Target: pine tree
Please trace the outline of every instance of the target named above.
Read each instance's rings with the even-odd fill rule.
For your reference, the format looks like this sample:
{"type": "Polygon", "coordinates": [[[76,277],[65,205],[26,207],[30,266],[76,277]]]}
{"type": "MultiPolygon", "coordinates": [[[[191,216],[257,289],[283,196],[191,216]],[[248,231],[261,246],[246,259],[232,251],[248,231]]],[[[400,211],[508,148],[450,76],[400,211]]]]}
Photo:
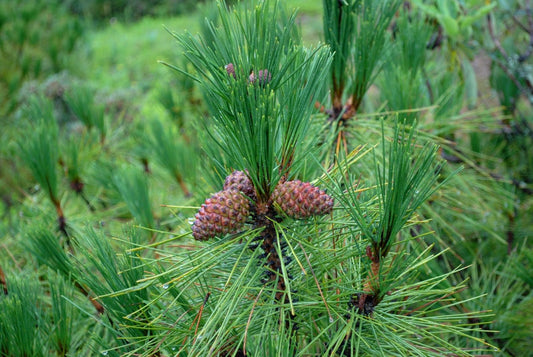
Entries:
{"type": "MultiPolygon", "coordinates": [[[[77,86],[63,98],[72,118],[60,118],[49,101],[36,98],[20,113],[26,124],[15,143],[21,159],[37,184],[16,210],[17,226],[2,230],[16,243],[2,244],[0,258],[0,356],[156,356],[449,356],[526,355],[530,350],[532,254],[520,221],[506,228],[506,218],[518,217],[512,185],[488,170],[499,165],[480,151],[480,134],[500,129],[498,109],[467,110],[472,94],[463,68],[442,67],[454,61],[433,50],[433,35],[442,35],[431,16],[442,16],[431,8],[457,9],[459,4],[366,0],[323,0],[324,45],[308,46],[302,41],[297,14],[286,11],[282,0],[252,0],[238,3],[219,1],[202,26],[202,34],[173,33],[183,57],[165,65],[180,73],[180,97],[172,86],[159,90],[156,101],[165,108],[133,118],[115,118],[101,106],[88,86],[77,86]],[[63,122],[76,119],[83,123],[72,130],[63,122]]],[[[446,15],[466,29],[472,20],[467,3],[462,13],[451,11],[446,15]]],[[[458,44],[458,35],[441,37],[448,49],[458,44]]],[[[478,5],[481,15],[492,10],[493,4],[478,5]]]]}

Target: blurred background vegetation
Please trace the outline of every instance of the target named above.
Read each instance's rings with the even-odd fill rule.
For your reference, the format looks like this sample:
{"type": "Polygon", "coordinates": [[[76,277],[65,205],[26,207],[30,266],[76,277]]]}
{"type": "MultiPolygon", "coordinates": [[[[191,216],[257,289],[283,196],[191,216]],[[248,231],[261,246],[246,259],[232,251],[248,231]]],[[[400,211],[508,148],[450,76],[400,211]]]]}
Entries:
{"type": "MultiPolygon", "coordinates": [[[[220,187],[223,174],[214,170],[203,145],[210,116],[195,81],[160,64],[164,61],[194,73],[169,32],[207,33],[204,17],[216,21],[218,12],[212,1],[181,0],[87,1],[32,0],[24,1],[0,0],[0,275],[0,289],[25,299],[22,304],[33,308],[23,311],[0,297],[0,322],[21,315],[19,327],[0,326],[0,356],[44,355],[51,350],[57,355],[90,355],[115,338],[146,336],[149,332],[130,326],[126,332],[90,316],[103,305],[115,313],[114,320],[128,325],[127,316],[147,299],[145,290],[136,287],[129,296],[132,307],[113,306],[112,293],[132,288],[143,276],[143,261],[132,262],[128,254],[121,255],[116,267],[106,267],[94,256],[133,249],[141,243],[150,246],[156,259],[167,254],[157,247],[166,243],[170,249],[190,249],[190,242],[179,239],[190,235],[190,220],[203,200],[220,187]],[[72,279],[97,270],[109,284],[102,288],[93,280],[72,279]],[[35,315],[46,325],[65,327],[46,330],[32,328],[35,315]],[[114,280],[104,275],[110,271],[131,271],[131,275],[114,280]],[[34,331],[21,341],[5,342],[22,331],[34,331]],[[73,260],[61,254],[70,254],[84,246],[87,252],[73,260]],[[104,236],[110,250],[97,250],[98,239],[104,236]],[[49,341],[44,349],[35,342],[43,338],[49,341]],[[71,242],[78,234],[87,238],[75,244],[71,242]],[[131,233],[130,225],[145,227],[131,233]],[[78,260],[88,264],[76,268],[78,260]],[[56,322],[68,318],[68,325],[56,322]]],[[[530,338],[533,334],[533,249],[531,242],[533,225],[533,5],[525,0],[463,1],[417,0],[404,2],[385,32],[391,50],[382,54],[364,89],[349,138],[355,146],[379,135],[376,113],[402,112],[410,120],[418,120],[422,136],[442,146],[439,153],[451,168],[464,167],[441,196],[422,208],[421,216],[432,220],[437,249],[450,249],[435,270],[463,265],[469,267],[456,275],[457,282],[470,278],[469,288],[462,292],[464,298],[485,296],[461,306],[461,311],[491,310],[495,316],[477,332],[498,349],[497,356],[528,356],[533,346],[530,338]]],[[[287,9],[299,9],[297,17],[305,44],[325,42],[321,1],[286,0],[287,9]]]]}

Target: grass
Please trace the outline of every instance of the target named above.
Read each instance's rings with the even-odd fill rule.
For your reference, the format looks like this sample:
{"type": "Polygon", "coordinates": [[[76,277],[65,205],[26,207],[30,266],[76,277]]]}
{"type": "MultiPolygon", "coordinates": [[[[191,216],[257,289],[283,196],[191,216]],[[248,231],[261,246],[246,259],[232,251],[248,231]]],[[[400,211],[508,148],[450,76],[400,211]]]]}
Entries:
{"type": "Polygon", "coordinates": [[[91,80],[110,88],[136,87],[145,88],[147,83],[165,77],[166,68],[159,64],[157,60],[173,61],[178,54],[177,47],[165,28],[180,31],[184,29],[195,31],[199,28],[199,16],[195,16],[157,19],[151,18],[146,18],[136,23],[129,24],[115,23],[104,29],[89,34],[88,45],[86,50],[89,57],[89,63],[85,69],[91,80]]]}

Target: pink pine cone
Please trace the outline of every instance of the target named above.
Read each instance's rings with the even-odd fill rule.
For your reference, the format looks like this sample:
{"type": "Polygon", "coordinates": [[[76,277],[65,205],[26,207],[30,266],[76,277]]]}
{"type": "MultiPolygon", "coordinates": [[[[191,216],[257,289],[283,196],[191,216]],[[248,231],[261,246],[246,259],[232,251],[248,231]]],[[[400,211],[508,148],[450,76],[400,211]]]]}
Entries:
{"type": "Polygon", "coordinates": [[[257,199],[254,187],[246,172],[244,171],[238,171],[236,170],[226,177],[224,185],[224,190],[228,190],[233,189],[241,192],[253,200],[257,199]]]}
{"type": "Polygon", "coordinates": [[[207,199],[201,207],[199,211],[195,216],[196,219],[192,226],[193,237],[197,240],[206,240],[213,237],[237,232],[244,224],[249,214],[249,200],[236,190],[231,189],[217,192],[207,199]]]}
{"type": "Polygon", "coordinates": [[[272,199],[278,209],[283,213],[292,218],[299,219],[328,214],[332,211],[334,202],[332,197],[328,195],[317,187],[307,182],[302,182],[298,180],[282,182],[276,187],[272,195],[272,199]]]}

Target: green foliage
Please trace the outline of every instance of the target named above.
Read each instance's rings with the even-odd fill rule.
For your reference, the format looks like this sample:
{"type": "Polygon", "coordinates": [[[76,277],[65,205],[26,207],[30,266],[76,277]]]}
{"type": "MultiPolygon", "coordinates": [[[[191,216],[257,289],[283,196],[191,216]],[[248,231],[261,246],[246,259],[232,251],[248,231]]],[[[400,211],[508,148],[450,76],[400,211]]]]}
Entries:
{"type": "MultiPolygon", "coordinates": [[[[337,324],[329,324],[321,330],[328,345],[327,354],[355,356],[380,355],[394,355],[405,356],[410,355],[439,356],[445,353],[452,353],[463,356],[467,356],[485,351],[482,341],[476,338],[468,337],[471,341],[464,338],[479,329],[473,324],[466,323],[470,316],[482,317],[479,312],[471,313],[454,313],[454,304],[462,304],[462,300],[447,297],[457,296],[459,289],[464,288],[464,283],[454,287],[443,287],[443,282],[450,278],[452,272],[441,275],[433,273],[432,278],[424,279],[410,280],[408,276],[416,276],[415,271],[438,258],[427,251],[418,256],[410,256],[406,254],[395,255],[395,259],[400,260],[404,259],[406,264],[400,272],[382,281],[385,286],[396,286],[373,311],[373,315],[369,317],[354,313],[353,308],[345,307],[334,312],[340,315],[336,320],[337,324]],[[342,324],[341,314],[348,314],[351,318],[342,324]],[[470,351],[469,342],[476,346],[470,351]],[[455,336],[459,337],[454,341],[455,336]]],[[[361,262],[350,258],[349,267],[361,273],[361,262]]],[[[346,270],[339,270],[339,281],[344,281],[351,276],[346,270]]],[[[356,295],[344,297],[349,301],[357,303],[356,295]]],[[[343,284],[338,287],[341,292],[351,288],[343,284]]],[[[396,262],[396,269],[402,269],[401,263],[396,262]]]]}
{"type": "Polygon", "coordinates": [[[411,122],[418,116],[418,112],[407,112],[410,110],[427,106],[430,99],[423,72],[427,61],[427,52],[426,47],[430,37],[432,29],[421,16],[416,16],[404,9],[394,23],[392,44],[390,52],[390,60],[383,65],[383,74],[379,82],[381,94],[389,109],[395,111],[404,110],[408,111],[403,115],[411,122]]]}
{"type": "Polygon", "coordinates": [[[66,93],[65,99],[68,106],[73,113],[89,130],[94,127],[99,131],[102,143],[104,142],[107,130],[105,120],[104,111],[104,107],[96,102],[94,91],[87,87],[81,86],[69,89],[71,90],[66,93]]]}
{"type": "Polygon", "coordinates": [[[172,119],[176,119],[178,127],[183,127],[184,123],[183,119],[180,115],[181,110],[184,103],[177,98],[176,97],[173,90],[170,86],[165,86],[159,90],[158,95],[158,99],[161,104],[167,111],[169,115],[172,119]]]}
{"type": "MultiPolygon", "coordinates": [[[[470,270],[472,279],[470,284],[472,292],[488,295],[482,300],[472,301],[466,304],[466,309],[481,309],[489,307],[495,313],[490,319],[482,320],[482,328],[488,331],[495,331],[487,336],[492,343],[497,344],[499,338],[508,342],[504,344],[500,344],[503,351],[511,355],[519,355],[532,347],[526,336],[531,334],[532,330],[529,326],[532,318],[528,313],[523,314],[523,310],[531,306],[531,293],[523,294],[529,290],[524,286],[524,282],[517,278],[515,273],[516,267],[512,262],[500,262],[488,268],[489,262],[478,261],[470,270]],[[516,329],[519,314],[524,325],[524,329],[516,329]]],[[[522,254],[516,252],[511,255],[513,259],[520,260],[522,254]]]]}
{"type": "Polygon", "coordinates": [[[48,266],[51,270],[60,274],[65,278],[71,278],[71,274],[75,271],[75,267],[70,258],[65,251],[61,244],[61,241],[50,230],[45,227],[38,227],[27,233],[25,244],[33,255],[39,264],[48,266]]]}
{"type": "MultiPolygon", "coordinates": [[[[143,264],[140,257],[131,252],[126,251],[118,258],[115,251],[110,243],[109,238],[89,228],[77,235],[78,247],[83,256],[87,259],[87,263],[77,269],[76,278],[83,284],[89,287],[98,297],[102,304],[113,327],[111,330],[120,345],[127,350],[132,350],[140,337],[150,335],[150,329],[145,325],[149,319],[150,313],[149,308],[146,304],[148,300],[148,292],[146,288],[137,287],[138,281],[144,277],[143,264]]],[[[129,232],[131,248],[139,242],[139,237],[134,230],[129,232]]],[[[146,344],[142,348],[147,349],[146,344]]]]}
{"type": "Polygon", "coordinates": [[[357,111],[368,89],[383,66],[388,44],[387,37],[387,29],[401,2],[397,0],[376,1],[370,0],[354,0],[346,1],[324,0],[324,30],[326,43],[330,46],[335,55],[334,63],[332,67],[332,82],[331,101],[334,109],[335,119],[341,113],[343,104],[348,101],[352,111],[357,111]]]}
{"type": "Polygon", "coordinates": [[[352,13],[356,7],[357,1],[348,3],[324,0],[323,2],[324,12],[323,21],[325,42],[329,44],[333,52],[335,53],[332,65],[332,77],[333,81],[332,86],[334,95],[342,98],[343,92],[346,85],[347,77],[347,71],[350,61],[353,48],[355,25],[355,19],[352,13]]]}
{"type": "Polygon", "coordinates": [[[69,15],[64,5],[59,1],[34,0],[21,3],[8,0],[1,0],[0,6],[0,115],[10,114],[16,109],[18,104],[17,93],[26,81],[43,77],[60,71],[65,68],[65,57],[75,50],[77,42],[84,35],[84,29],[80,20],[69,15]]]}
{"type": "Polygon", "coordinates": [[[473,24],[483,18],[497,6],[497,2],[476,0],[468,2],[468,12],[466,12],[462,3],[457,0],[450,1],[440,0],[431,1],[430,4],[426,4],[422,1],[418,0],[413,0],[414,5],[420,8],[423,12],[436,19],[441,25],[453,44],[456,45],[460,42],[467,42],[473,31],[473,24]]]}
{"type": "Polygon", "coordinates": [[[417,0],[413,2],[413,6],[424,14],[438,22],[439,26],[439,42],[443,42],[443,46],[449,57],[449,65],[451,70],[459,74],[461,86],[464,90],[463,94],[466,100],[466,104],[469,109],[473,109],[476,106],[478,97],[478,81],[476,74],[472,65],[473,55],[470,44],[475,30],[475,25],[491,12],[496,6],[496,2],[471,1],[466,6],[459,1],[444,1],[440,0],[432,1],[427,4],[422,1],[417,0]],[[446,33],[446,42],[442,40],[442,32],[446,33]]]}
{"type": "Polygon", "coordinates": [[[485,40],[484,47],[488,52],[492,60],[491,77],[491,87],[498,93],[498,98],[506,113],[511,116],[505,120],[506,126],[499,138],[494,138],[501,143],[493,143],[502,148],[501,154],[509,168],[514,168],[511,174],[515,182],[520,182],[524,188],[529,189],[533,174],[533,163],[528,149],[531,141],[531,131],[532,127],[530,106],[525,106],[521,103],[525,101],[533,104],[533,87],[531,83],[532,68],[530,62],[531,55],[530,44],[532,36],[526,24],[530,24],[533,18],[530,12],[530,5],[519,1],[507,2],[499,18],[491,14],[487,22],[491,36],[490,40],[485,40]]]}
{"type": "Polygon", "coordinates": [[[82,344],[83,342],[80,338],[79,332],[83,332],[85,328],[79,324],[81,318],[79,309],[66,299],[71,299],[74,294],[74,287],[68,282],[58,275],[53,275],[50,279],[50,295],[51,315],[48,326],[50,343],[53,350],[57,351],[57,356],[66,356],[82,344]]]}
{"type": "Polygon", "coordinates": [[[0,354],[7,356],[45,356],[43,346],[38,342],[44,337],[44,332],[41,326],[43,324],[42,317],[38,307],[38,302],[42,295],[39,284],[34,277],[8,276],[9,282],[7,286],[8,294],[4,294],[0,295],[0,354]]]}
{"type": "Polygon", "coordinates": [[[26,128],[27,134],[30,136],[21,137],[18,143],[19,153],[21,158],[32,173],[34,177],[48,195],[51,200],[55,205],[59,203],[57,168],[59,154],[58,149],[58,129],[52,109],[51,103],[43,98],[35,97],[29,104],[26,111],[28,121],[26,128]]]}
{"type": "MultiPolygon", "coordinates": [[[[436,165],[437,146],[428,143],[420,150],[415,153],[414,127],[396,124],[396,128],[389,147],[386,147],[385,133],[383,131],[381,162],[375,161],[375,175],[377,182],[374,190],[370,187],[363,192],[350,190],[342,193],[336,198],[342,203],[343,207],[357,225],[363,236],[372,241],[373,252],[377,255],[376,259],[385,258],[395,241],[395,237],[406,224],[414,213],[439,187],[435,187],[439,177],[440,167],[436,165]],[[364,201],[371,202],[364,205],[364,201]]],[[[342,182],[337,184],[339,188],[343,186],[351,187],[353,182],[342,182]]]]}
{"type": "Polygon", "coordinates": [[[147,179],[141,171],[133,167],[122,167],[112,174],[112,182],[115,188],[120,194],[123,200],[126,204],[130,212],[141,225],[148,228],[155,228],[155,224],[153,216],[149,194],[149,189],[147,179]]]}
{"type": "MultiPolygon", "coordinates": [[[[408,249],[410,239],[393,245],[398,248],[383,260],[383,269],[380,283],[384,292],[383,299],[366,313],[358,312],[355,297],[364,291],[365,276],[371,271],[364,247],[374,241],[363,234],[363,228],[347,215],[353,202],[342,204],[337,216],[326,224],[320,221],[298,224],[293,221],[286,221],[276,225],[276,233],[280,239],[277,249],[284,257],[278,279],[283,276],[289,285],[285,302],[276,299],[276,290],[263,283],[264,272],[257,268],[265,259],[253,245],[257,232],[247,231],[240,235],[219,240],[193,252],[179,252],[171,257],[170,266],[149,282],[166,281],[165,287],[173,286],[177,291],[189,292],[188,298],[196,308],[193,316],[187,315],[182,304],[173,300],[168,310],[173,314],[158,322],[165,324],[177,321],[167,339],[179,347],[178,352],[196,355],[216,355],[242,353],[252,354],[267,350],[273,355],[283,355],[287,353],[304,356],[315,354],[377,355],[439,355],[444,351],[452,351],[460,355],[469,355],[465,341],[452,344],[449,340],[456,336],[466,337],[475,327],[465,321],[472,316],[484,316],[478,312],[452,313],[453,306],[463,301],[448,299],[466,287],[464,281],[454,286],[445,282],[460,269],[418,279],[438,257],[427,250],[418,252],[408,249]],[[412,335],[419,336],[415,344],[412,335]]],[[[399,166],[410,164],[414,155],[414,168],[421,162],[422,171],[407,171],[417,179],[409,179],[410,185],[395,184],[394,189],[406,188],[422,190],[413,202],[410,194],[399,196],[403,207],[416,207],[433,192],[436,175],[431,164],[436,151],[426,148],[413,155],[413,136],[404,136],[398,131],[391,140],[393,159],[400,159],[399,166]]],[[[357,187],[357,191],[350,194],[359,202],[370,202],[359,206],[366,218],[379,211],[379,188],[374,193],[365,187],[357,187]],[[359,192],[368,192],[368,200],[356,197],[359,192]]],[[[361,151],[348,161],[352,165],[371,155],[361,151]]],[[[415,224],[406,222],[413,215],[400,213],[402,228],[415,224]]],[[[155,298],[159,304],[175,297],[170,292],[155,298]]],[[[340,181],[345,174],[342,166],[332,171],[340,181]]],[[[336,188],[337,197],[345,197],[342,189],[352,184],[336,188]]],[[[480,339],[473,339],[478,351],[484,350],[480,339]]]]}
{"type": "Polygon", "coordinates": [[[516,84],[512,79],[508,77],[502,69],[494,64],[491,73],[491,84],[494,89],[498,91],[500,102],[507,112],[511,113],[515,110],[518,99],[521,93],[519,88],[516,84]]]}
{"type": "Polygon", "coordinates": [[[49,270],[44,274],[48,281],[48,286],[41,286],[36,276],[32,273],[26,272],[7,276],[7,294],[0,295],[0,356],[54,356],[87,355],[82,346],[86,343],[86,334],[90,325],[82,316],[78,308],[81,306],[76,298],[72,285],[56,274],[49,270]]]}
{"type": "MultiPolygon", "coordinates": [[[[446,122],[447,118],[459,115],[463,102],[462,100],[464,95],[464,85],[462,82],[458,73],[449,71],[451,72],[446,72],[430,81],[434,95],[434,104],[438,106],[435,110],[435,116],[438,121],[446,122]]],[[[451,133],[443,133],[444,137],[449,136],[451,133]]]]}
{"type": "Polygon", "coordinates": [[[79,195],[80,195],[87,204],[90,210],[94,211],[95,209],[85,196],[84,191],[84,182],[82,178],[84,168],[83,165],[84,164],[83,149],[86,143],[77,139],[72,138],[62,145],[60,149],[62,153],[60,162],[65,172],[69,182],[70,188],[79,195]]]}
{"type": "Polygon", "coordinates": [[[145,16],[164,15],[169,16],[182,14],[194,11],[198,2],[190,0],[158,0],[154,1],[140,0],[127,1],[127,0],[88,0],[83,2],[67,1],[69,9],[73,13],[87,17],[94,21],[102,21],[116,19],[131,21],[140,19],[145,16]]]}
{"type": "Polygon", "coordinates": [[[354,68],[346,74],[351,81],[346,90],[353,97],[353,105],[356,109],[377,74],[381,70],[383,63],[383,59],[387,43],[386,39],[387,35],[386,30],[400,5],[400,1],[394,0],[381,1],[367,0],[363,0],[361,4],[358,4],[355,15],[357,19],[356,29],[353,35],[355,38],[352,57],[352,65],[354,68]]]}
{"type": "Polygon", "coordinates": [[[395,61],[387,61],[391,64],[393,63],[404,72],[410,76],[414,76],[425,67],[428,55],[426,50],[428,42],[430,38],[432,28],[424,19],[420,14],[411,13],[404,8],[395,20],[392,35],[393,39],[393,43],[390,56],[394,56],[395,61]]]}
{"type": "Polygon", "coordinates": [[[189,177],[194,180],[195,155],[193,145],[187,142],[183,135],[179,133],[172,124],[168,123],[164,126],[162,122],[158,120],[151,120],[148,124],[146,132],[146,144],[149,150],[160,164],[180,186],[185,196],[190,196],[190,192],[184,180],[184,173],[188,173],[189,177]]]}
{"type": "Polygon", "coordinates": [[[512,267],[518,271],[518,275],[525,283],[529,285],[529,287],[533,286],[533,277],[529,275],[529,271],[533,268],[533,251],[523,248],[521,252],[523,256],[518,258],[516,264],[512,267]]]}

